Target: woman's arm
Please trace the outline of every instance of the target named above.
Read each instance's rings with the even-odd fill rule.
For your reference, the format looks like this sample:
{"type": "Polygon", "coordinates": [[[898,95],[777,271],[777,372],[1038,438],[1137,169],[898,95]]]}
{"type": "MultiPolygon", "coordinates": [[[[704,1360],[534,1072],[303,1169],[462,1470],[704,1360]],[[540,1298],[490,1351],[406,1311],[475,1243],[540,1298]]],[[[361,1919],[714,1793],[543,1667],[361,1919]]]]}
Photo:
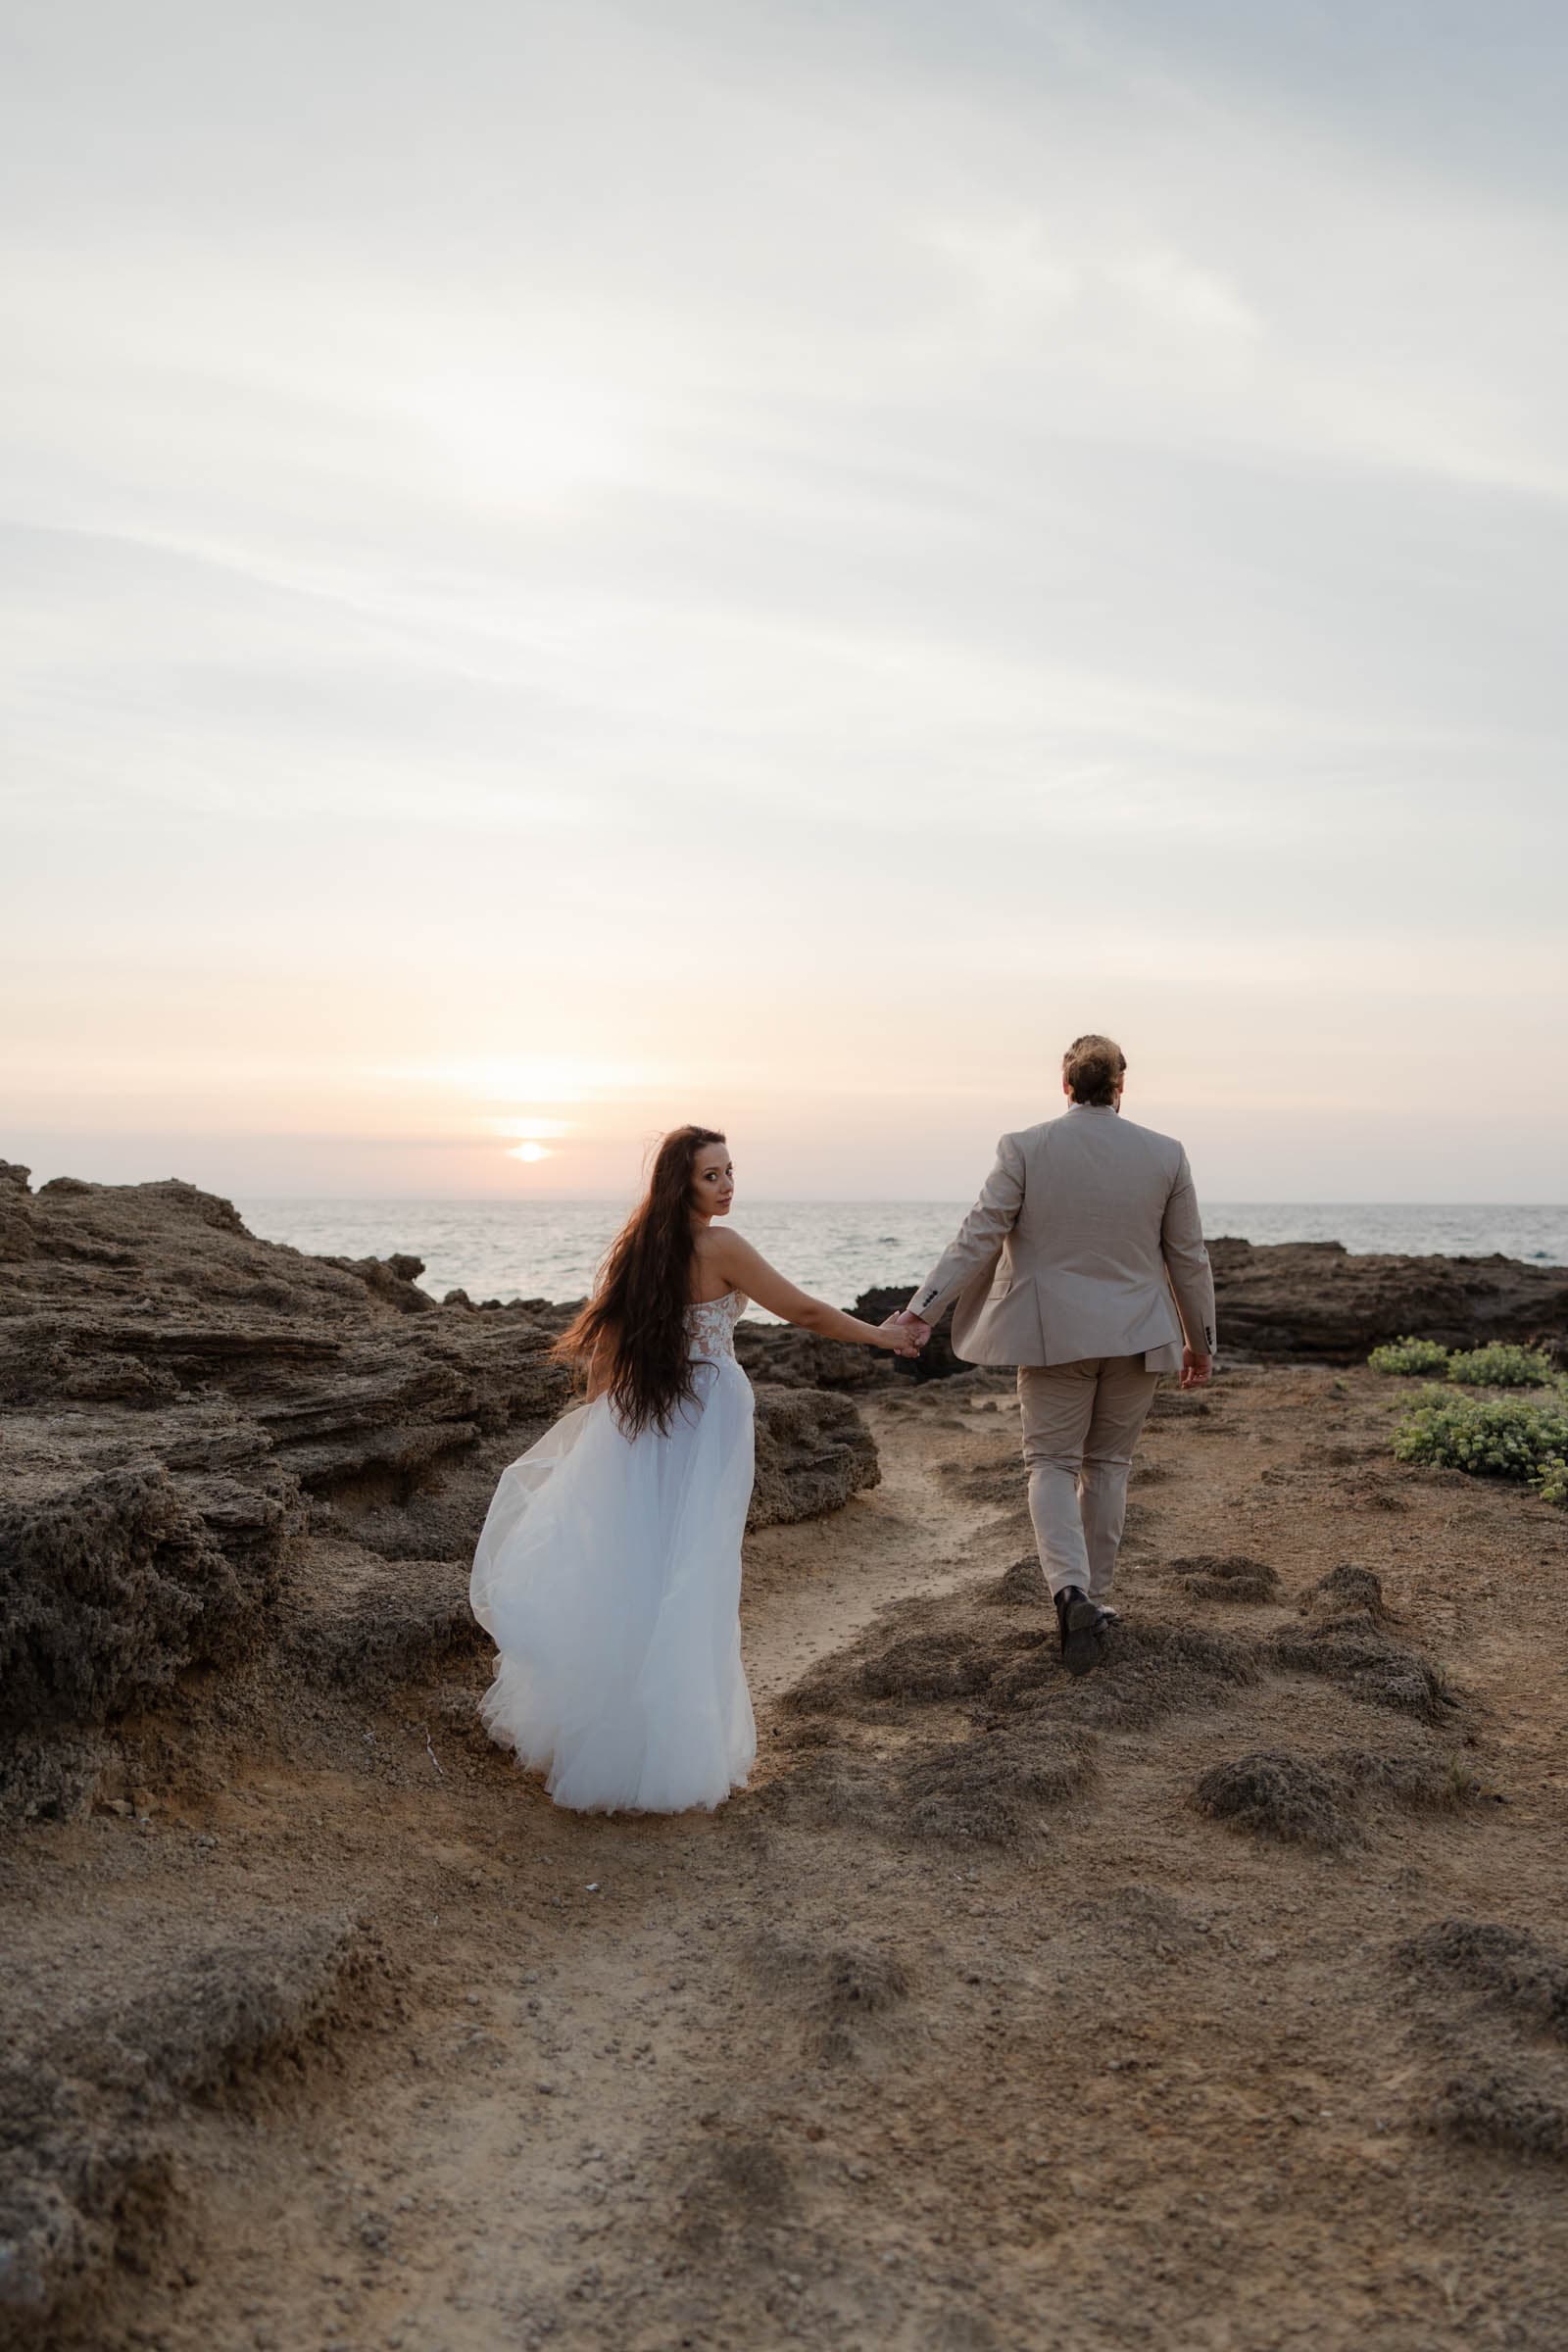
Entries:
{"type": "Polygon", "coordinates": [[[754,1301],[792,1324],[825,1338],[881,1348],[906,1356],[918,1355],[918,1345],[908,1328],[890,1325],[871,1326],[800,1290],[768,1264],[755,1248],[728,1228],[712,1234],[710,1238],[705,1252],[706,1262],[754,1301]]]}

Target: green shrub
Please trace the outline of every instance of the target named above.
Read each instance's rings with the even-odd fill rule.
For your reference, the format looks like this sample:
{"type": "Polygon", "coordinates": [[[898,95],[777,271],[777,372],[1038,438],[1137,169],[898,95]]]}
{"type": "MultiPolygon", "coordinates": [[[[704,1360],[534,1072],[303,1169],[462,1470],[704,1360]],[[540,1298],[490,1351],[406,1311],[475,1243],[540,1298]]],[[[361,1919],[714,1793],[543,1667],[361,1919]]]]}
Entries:
{"type": "Polygon", "coordinates": [[[1443,1387],[1429,1387],[1407,1411],[1394,1434],[1393,1450],[1399,1460],[1455,1467],[1475,1475],[1509,1479],[1530,1485],[1548,1501],[1568,1505],[1568,1395],[1560,1390],[1548,1399],[1461,1396],[1443,1387]]]}
{"type": "Polygon", "coordinates": [[[1450,1352],[1439,1343],[1412,1337],[1406,1337],[1374,1348],[1368,1357],[1369,1367],[1377,1373],[1406,1376],[1442,1375],[1447,1367],[1450,1352]]]}
{"type": "Polygon", "coordinates": [[[1504,1387],[1537,1387],[1546,1385],[1552,1379],[1552,1368],[1545,1354],[1514,1345],[1495,1343],[1471,1350],[1456,1352],[1447,1361],[1447,1379],[1468,1386],[1504,1387]]]}

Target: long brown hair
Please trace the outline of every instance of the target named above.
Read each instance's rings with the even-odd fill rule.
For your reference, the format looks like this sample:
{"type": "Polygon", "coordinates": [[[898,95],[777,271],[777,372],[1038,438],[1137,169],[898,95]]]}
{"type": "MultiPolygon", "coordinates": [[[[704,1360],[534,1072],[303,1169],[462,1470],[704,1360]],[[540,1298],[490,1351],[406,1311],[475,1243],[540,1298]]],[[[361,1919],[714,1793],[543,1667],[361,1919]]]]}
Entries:
{"type": "Polygon", "coordinates": [[[700,1147],[726,1141],[721,1132],[688,1124],[666,1134],[657,1149],[644,1198],[613,1242],[600,1269],[592,1297],[558,1342],[553,1352],[564,1361],[610,1360],[608,1394],[628,1437],[652,1427],[665,1433],[675,1406],[693,1396],[693,1370],[684,1319],[696,1248],[691,1209],[694,1153],[700,1147]]]}

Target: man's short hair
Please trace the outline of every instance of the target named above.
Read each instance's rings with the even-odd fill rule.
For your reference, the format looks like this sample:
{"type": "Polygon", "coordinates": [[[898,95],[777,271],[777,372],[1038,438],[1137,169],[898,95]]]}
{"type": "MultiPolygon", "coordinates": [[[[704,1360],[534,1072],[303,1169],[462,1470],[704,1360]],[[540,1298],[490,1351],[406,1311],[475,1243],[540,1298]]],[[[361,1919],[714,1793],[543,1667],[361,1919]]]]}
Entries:
{"type": "Polygon", "coordinates": [[[1114,1103],[1116,1087],[1126,1073],[1126,1059],[1119,1046],[1110,1038],[1098,1034],[1087,1034],[1076,1039],[1063,1055],[1063,1077],[1075,1104],[1109,1106],[1114,1103]]]}

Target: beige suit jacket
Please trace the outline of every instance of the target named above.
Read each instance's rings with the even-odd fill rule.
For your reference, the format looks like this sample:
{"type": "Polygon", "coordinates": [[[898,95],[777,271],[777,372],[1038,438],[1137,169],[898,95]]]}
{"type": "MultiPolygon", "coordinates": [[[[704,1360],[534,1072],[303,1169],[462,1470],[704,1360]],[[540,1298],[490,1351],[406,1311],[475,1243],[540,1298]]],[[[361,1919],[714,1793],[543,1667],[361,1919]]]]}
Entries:
{"type": "Polygon", "coordinates": [[[1043,1365],[1142,1352],[1150,1371],[1178,1369],[1183,1338],[1198,1354],[1213,1355],[1215,1343],[1215,1294],[1187,1155],[1179,1142],[1133,1123],[1113,1108],[1073,1104],[1063,1116],[1000,1140],[995,1167],[957,1236],[908,1303],[910,1311],[932,1323],[954,1299],[953,1348],[964,1359],[983,1364],[1043,1365]]]}

